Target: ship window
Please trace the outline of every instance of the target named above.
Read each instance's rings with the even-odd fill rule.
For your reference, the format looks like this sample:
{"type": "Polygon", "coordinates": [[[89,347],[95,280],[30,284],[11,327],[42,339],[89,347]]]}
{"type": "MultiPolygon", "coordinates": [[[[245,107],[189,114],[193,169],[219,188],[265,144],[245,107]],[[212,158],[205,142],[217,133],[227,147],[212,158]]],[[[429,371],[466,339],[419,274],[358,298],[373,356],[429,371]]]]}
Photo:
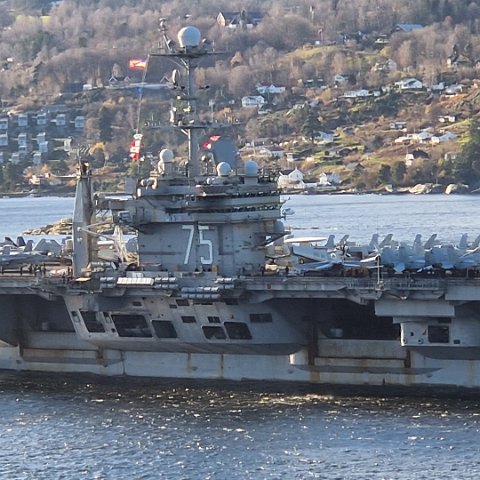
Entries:
{"type": "Polygon", "coordinates": [[[226,298],[225,300],[225,304],[228,305],[238,305],[238,300],[235,298],[226,298]]]}
{"type": "Polygon", "coordinates": [[[428,326],[428,341],[431,343],[449,343],[449,327],[445,326],[428,326]]]}
{"type": "Polygon", "coordinates": [[[142,306],[142,303],[139,301],[134,301],[133,300],[132,305],[138,307],[142,306]]]}
{"type": "Polygon", "coordinates": [[[177,305],[175,304],[169,304],[170,309],[177,309],[177,305]]]}
{"type": "Polygon", "coordinates": [[[203,326],[202,329],[206,338],[209,339],[226,339],[226,335],[222,327],[218,326],[203,326]]]}
{"type": "Polygon", "coordinates": [[[178,306],[189,306],[189,301],[186,299],[177,299],[176,302],[178,306]]]}
{"type": "Polygon", "coordinates": [[[250,321],[253,323],[269,323],[273,322],[271,313],[258,313],[256,314],[250,314],[250,321]]]}
{"type": "Polygon", "coordinates": [[[111,317],[116,327],[118,335],[121,337],[144,337],[151,338],[152,334],[147,324],[145,317],[141,315],[134,315],[112,314],[111,317]]]}
{"type": "Polygon", "coordinates": [[[185,323],[196,323],[196,319],[195,316],[185,315],[187,316],[182,316],[181,318],[184,324],[185,323]]]}
{"type": "Polygon", "coordinates": [[[172,322],[168,321],[152,321],[152,324],[155,331],[156,336],[160,338],[177,338],[177,334],[172,322]]]}
{"type": "Polygon", "coordinates": [[[220,318],[217,316],[208,316],[207,318],[209,323],[220,323],[220,318]]]}
{"type": "Polygon", "coordinates": [[[94,333],[105,332],[104,326],[97,318],[96,312],[90,311],[80,311],[81,314],[86,327],[89,332],[94,333]]]}
{"type": "Polygon", "coordinates": [[[234,339],[249,340],[253,338],[248,327],[245,323],[231,322],[225,322],[224,324],[228,335],[230,339],[234,339]]]}

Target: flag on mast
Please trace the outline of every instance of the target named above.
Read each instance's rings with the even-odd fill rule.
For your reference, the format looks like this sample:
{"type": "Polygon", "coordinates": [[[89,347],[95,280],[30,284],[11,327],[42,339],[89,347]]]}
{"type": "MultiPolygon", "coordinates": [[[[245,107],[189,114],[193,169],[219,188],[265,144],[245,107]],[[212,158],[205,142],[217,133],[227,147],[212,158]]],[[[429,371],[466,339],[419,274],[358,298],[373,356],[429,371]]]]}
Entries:
{"type": "Polygon", "coordinates": [[[134,135],[134,139],[131,141],[130,146],[130,155],[129,155],[132,161],[139,161],[142,153],[142,143],[143,135],[138,133],[134,135]]]}
{"type": "Polygon", "coordinates": [[[133,59],[129,60],[129,68],[132,69],[145,70],[147,67],[147,60],[137,59],[133,59]]]}

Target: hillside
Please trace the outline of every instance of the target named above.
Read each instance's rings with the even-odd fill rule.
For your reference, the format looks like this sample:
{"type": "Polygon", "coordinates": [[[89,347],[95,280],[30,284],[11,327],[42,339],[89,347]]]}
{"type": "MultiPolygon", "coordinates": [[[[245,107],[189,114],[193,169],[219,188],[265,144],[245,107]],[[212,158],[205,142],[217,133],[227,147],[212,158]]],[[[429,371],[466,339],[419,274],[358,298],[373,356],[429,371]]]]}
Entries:
{"type": "MultiPolygon", "coordinates": [[[[295,9],[282,0],[241,5],[242,11],[227,2],[213,6],[206,2],[174,2],[90,0],[85,2],[32,0],[23,2],[0,1],[2,17],[0,51],[0,89],[3,117],[12,126],[4,145],[0,137],[0,191],[29,189],[26,183],[33,175],[72,174],[75,168],[74,153],[80,149],[90,157],[95,168],[109,170],[98,187],[108,189],[119,183],[115,176],[133,168],[127,157],[131,134],[139,128],[145,136],[146,149],[153,159],[166,144],[174,148],[179,156],[186,152],[182,140],[160,126],[168,123],[169,97],[167,89],[141,92],[131,84],[141,81],[145,72],[128,68],[130,58],[142,59],[159,42],[158,19],[167,18],[167,35],[174,40],[177,29],[188,23],[198,26],[212,44],[225,51],[217,65],[204,64],[199,72],[200,86],[210,87],[200,91],[199,106],[219,121],[233,120],[242,156],[254,155],[247,146],[252,143],[263,148],[258,158],[269,169],[286,169],[298,166],[312,180],[327,172],[338,172],[345,188],[374,189],[387,185],[402,187],[427,182],[444,184],[467,181],[473,189],[479,186],[480,174],[475,161],[477,144],[471,129],[480,109],[477,73],[480,55],[480,9],[476,2],[427,0],[414,2],[404,1],[351,2],[323,1],[315,8],[301,1],[295,9]],[[20,152],[18,115],[25,114],[35,121],[41,111],[53,111],[61,107],[70,118],[84,118],[83,128],[35,130],[35,135],[45,133],[51,146],[39,163],[35,138],[20,152]],[[246,96],[263,97],[262,106],[245,106],[241,103],[246,96]],[[62,146],[67,138],[73,138],[73,150],[64,150],[62,146]],[[260,95],[258,85],[280,89],[260,95]],[[272,149],[283,152],[283,157],[272,154],[272,149]]],[[[145,79],[148,83],[168,80],[174,65],[151,61],[145,79]]],[[[148,161],[140,167],[148,170],[148,161]]]]}

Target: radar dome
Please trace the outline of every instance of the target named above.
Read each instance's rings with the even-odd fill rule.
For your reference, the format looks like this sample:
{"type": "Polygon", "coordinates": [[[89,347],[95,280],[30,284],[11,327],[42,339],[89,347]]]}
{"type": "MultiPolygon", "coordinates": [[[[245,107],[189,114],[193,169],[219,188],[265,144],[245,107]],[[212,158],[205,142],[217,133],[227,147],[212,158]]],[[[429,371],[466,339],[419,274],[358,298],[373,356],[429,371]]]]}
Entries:
{"type": "Polygon", "coordinates": [[[199,30],[195,27],[191,26],[188,26],[181,29],[178,34],[178,41],[181,48],[190,47],[198,47],[200,43],[201,39],[201,34],[199,30]]]}
{"type": "Polygon", "coordinates": [[[173,161],[174,157],[174,156],[173,152],[169,149],[162,149],[159,155],[160,159],[163,163],[170,163],[173,161]]]}
{"type": "Polygon", "coordinates": [[[231,171],[231,168],[229,164],[225,162],[220,162],[217,166],[217,174],[220,176],[224,177],[229,175],[231,171]]]}
{"type": "Polygon", "coordinates": [[[248,176],[257,176],[258,174],[258,165],[255,161],[251,160],[246,161],[244,167],[245,175],[248,176]]]}

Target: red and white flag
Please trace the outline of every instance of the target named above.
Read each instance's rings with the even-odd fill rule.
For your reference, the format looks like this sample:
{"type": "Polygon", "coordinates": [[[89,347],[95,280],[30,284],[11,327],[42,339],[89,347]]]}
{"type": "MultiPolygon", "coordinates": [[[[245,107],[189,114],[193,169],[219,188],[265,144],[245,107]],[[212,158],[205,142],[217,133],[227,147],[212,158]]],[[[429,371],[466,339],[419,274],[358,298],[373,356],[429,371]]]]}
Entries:
{"type": "Polygon", "coordinates": [[[135,133],[134,138],[130,144],[130,155],[129,155],[132,161],[139,161],[141,156],[142,150],[142,141],[143,135],[141,134],[136,134],[135,133]]]}
{"type": "Polygon", "coordinates": [[[129,67],[130,69],[134,69],[143,70],[147,68],[147,60],[136,59],[132,59],[130,60],[129,61],[129,67]]]}

